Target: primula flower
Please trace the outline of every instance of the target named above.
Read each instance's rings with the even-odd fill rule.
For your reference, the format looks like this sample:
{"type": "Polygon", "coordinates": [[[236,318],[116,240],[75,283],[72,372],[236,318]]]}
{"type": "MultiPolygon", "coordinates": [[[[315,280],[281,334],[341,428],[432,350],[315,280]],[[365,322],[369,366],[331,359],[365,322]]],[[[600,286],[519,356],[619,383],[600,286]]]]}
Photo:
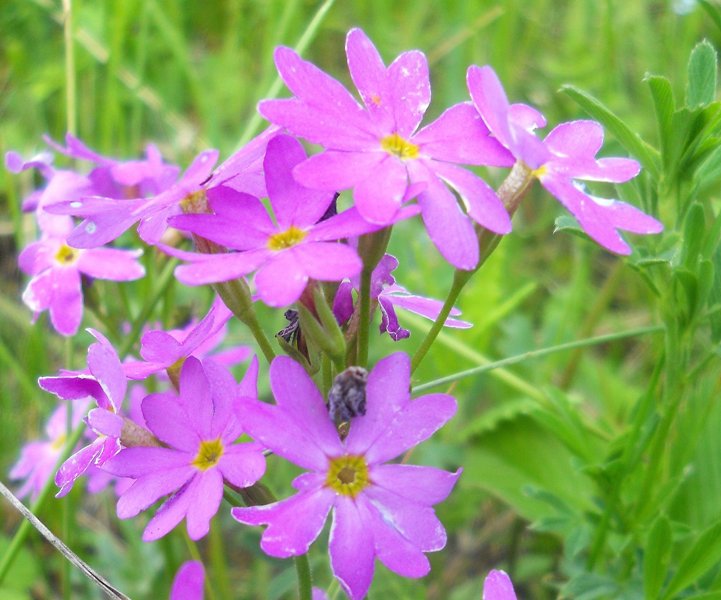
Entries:
{"type": "Polygon", "coordinates": [[[290,304],[299,298],[310,278],[325,281],[338,281],[357,274],[363,266],[355,250],[337,240],[366,233],[379,228],[365,222],[354,208],[320,221],[333,199],[334,193],[310,190],[297,184],[291,174],[292,168],[306,158],[302,145],[291,136],[280,135],[269,141],[264,166],[269,199],[277,225],[272,222],[264,206],[258,198],[223,187],[208,193],[209,203],[215,214],[187,214],[172,219],[173,226],[193,233],[240,252],[217,254],[198,254],[167,250],[192,262],[177,268],[176,276],[183,284],[196,285],[231,280],[257,270],[254,280],[260,300],[271,306],[282,306],[290,304]]]}
{"type": "MultiPolygon", "coordinates": [[[[261,448],[255,443],[234,443],[244,430],[233,410],[238,388],[230,373],[215,363],[203,363],[191,356],[184,363],[180,375],[179,397],[171,392],[150,395],[143,400],[142,409],[148,429],[167,447],[134,447],[125,449],[105,465],[104,469],[117,476],[135,478],[135,483],[118,499],[117,514],[122,519],[134,517],[165,495],[172,494],[158,510],[145,529],[143,541],[156,540],[169,532],[185,517],[189,536],[195,541],[208,533],[211,518],[216,514],[222,500],[224,480],[237,487],[248,487],[260,479],[265,469],[265,460],[261,448]]],[[[252,378],[257,371],[257,361],[245,376],[252,378]]]]}
{"type": "Polygon", "coordinates": [[[400,464],[385,464],[429,437],[455,414],[456,404],[452,397],[444,394],[433,394],[410,400],[410,361],[407,355],[398,352],[380,361],[368,374],[366,390],[366,413],[352,418],[347,438],[341,439],[331,419],[321,394],[303,368],[288,357],[277,357],[270,366],[270,382],[277,406],[242,397],[239,404],[249,434],[276,454],[308,470],[292,482],[298,494],[270,505],[231,509],[233,516],[240,522],[251,525],[269,525],[262,535],[261,547],[269,555],[282,558],[304,554],[320,533],[329,513],[333,513],[329,550],[333,572],[353,600],[366,595],[372,580],[376,556],[390,570],[407,577],[423,577],[431,568],[424,553],[443,549],[447,536],[432,507],[447,497],[460,474],[429,467],[400,464]]]}
{"type": "Polygon", "coordinates": [[[47,423],[45,429],[46,438],[41,441],[35,441],[25,444],[21,450],[21,454],[18,460],[12,467],[9,474],[10,480],[24,480],[23,484],[16,493],[17,498],[22,498],[29,495],[32,502],[36,499],[49,479],[60,457],[66,443],[68,411],[72,409],[72,427],[76,427],[81,421],[87,410],[88,402],[76,402],[71,405],[67,404],[60,404],[52,414],[47,423]]]}
{"type": "Polygon", "coordinates": [[[174,579],[170,593],[169,600],[203,600],[204,596],[204,591],[205,571],[203,565],[200,561],[186,561],[178,570],[174,579]]]}
{"type": "Polygon", "coordinates": [[[510,578],[503,570],[491,570],[485,580],[484,584],[482,600],[517,600],[515,592],[510,578]]]}
{"type": "Polygon", "coordinates": [[[79,248],[90,248],[105,244],[119,236],[138,221],[138,233],[142,240],[151,245],[158,244],[168,225],[168,218],[181,212],[181,202],[194,200],[195,196],[222,184],[245,192],[260,193],[258,170],[268,141],[276,132],[276,128],[269,128],[230,158],[213,172],[218,156],[218,150],[207,150],[199,154],[177,182],[149,198],[117,199],[106,197],[86,197],[80,200],[54,205],[50,210],[57,214],[69,214],[85,218],[68,238],[70,245],[79,248]]]}
{"type": "Polygon", "coordinates": [[[347,33],[346,50],[350,74],[363,102],[363,108],[340,83],[286,47],[276,48],[275,60],[280,76],[294,95],[291,99],[267,100],[260,103],[259,110],[264,117],[297,135],[324,146],[325,151],[308,159],[294,169],[294,174],[301,184],[312,188],[331,191],[352,188],[356,206],[364,218],[378,224],[391,224],[402,203],[417,195],[423,219],[431,239],[445,259],[458,268],[471,269],[477,265],[479,253],[473,222],[500,234],[511,231],[511,221],[496,193],[480,178],[456,164],[512,166],[513,156],[495,140],[469,103],[458,104],[448,109],[434,122],[416,132],[430,101],[431,94],[427,60],[421,51],[404,52],[387,68],[369,38],[358,28],[347,33]],[[458,192],[465,206],[463,211],[446,183],[458,192]]]}
{"type": "MultiPolygon", "coordinates": [[[[126,375],[132,379],[143,379],[154,373],[167,369],[179,372],[184,359],[193,354],[197,358],[203,358],[222,342],[226,332],[226,324],[233,314],[217,296],[207,315],[197,323],[192,323],[183,329],[166,331],[152,330],[144,334],[141,340],[140,354],[144,361],[130,361],[124,363],[126,375]]],[[[247,359],[253,353],[249,346],[239,346],[213,355],[213,359],[225,365],[232,365],[247,359]]]]}
{"type": "MultiPolygon", "coordinates": [[[[393,255],[385,254],[371,274],[370,294],[371,302],[376,301],[381,312],[380,334],[387,332],[395,342],[410,337],[410,331],[400,326],[395,310],[396,306],[434,321],[440,312],[443,303],[437,300],[415,295],[396,283],[395,277],[390,273],[398,267],[398,261],[393,255]]],[[[354,310],[352,289],[358,290],[360,286],[359,278],[355,277],[350,282],[346,281],[342,282],[337,291],[334,299],[333,308],[334,313],[339,323],[343,324],[350,318],[354,310]]],[[[470,328],[472,324],[465,321],[448,317],[443,325],[452,328],[470,328]]],[[[455,307],[451,309],[450,315],[455,316],[460,315],[460,310],[455,307]]]]}
{"type": "Polygon", "coordinates": [[[118,414],[127,388],[127,381],[117,354],[108,340],[97,331],[87,329],[98,341],[89,347],[87,358],[88,373],[69,373],[52,377],[41,377],[37,382],[43,390],[53,393],[62,399],[74,401],[92,398],[96,401],[97,407],[90,410],[86,419],[87,426],[98,436],[95,440],[74,454],[61,466],[56,475],[55,482],[60,489],[56,497],[62,497],[70,491],[76,479],[86,471],[91,465],[100,466],[121,450],[120,438],[123,427],[123,418],[118,414]]]}
{"type": "Polygon", "coordinates": [[[581,120],[563,123],[554,128],[542,142],[533,133],[534,128],[545,126],[545,120],[539,112],[528,106],[520,104],[510,105],[498,77],[490,66],[479,67],[474,65],[469,68],[467,75],[468,88],[475,106],[491,132],[516,158],[527,166],[544,187],[568,209],[589,236],[608,250],[620,254],[630,254],[631,248],[618,233],[618,229],[640,234],[653,234],[663,231],[662,223],[629,204],[616,200],[599,198],[586,192],[575,180],[584,180],[620,183],[630,180],[638,174],[640,166],[635,160],[623,158],[595,158],[603,143],[603,127],[595,121],[581,120]]]}
{"type": "Polygon", "coordinates": [[[146,269],[137,262],[142,250],[124,250],[112,248],[98,248],[82,250],[71,247],[66,239],[74,227],[69,217],[48,215],[40,224],[44,234],[41,239],[26,246],[20,254],[18,260],[20,268],[24,273],[32,276],[22,296],[24,302],[34,313],[36,318],[42,311],[49,310],[51,322],[57,332],[65,336],[71,336],[76,334],[82,320],[83,310],[82,275],[94,278],[116,281],[128,281],[143,277],[146,269]],[[44,230],[46,225],[50,232],[44,230]]]}

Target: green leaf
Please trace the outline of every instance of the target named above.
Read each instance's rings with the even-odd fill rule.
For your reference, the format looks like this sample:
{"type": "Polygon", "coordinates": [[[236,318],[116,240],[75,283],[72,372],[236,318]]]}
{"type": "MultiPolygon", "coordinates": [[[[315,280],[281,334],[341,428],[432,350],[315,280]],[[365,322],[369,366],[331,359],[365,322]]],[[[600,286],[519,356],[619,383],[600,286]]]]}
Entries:
{"type": "Polygon", "coordinates": [[[698,202],[691,205],[684,221],[684,232],[683,247],[681,259],[681,263],[689,270],[695,270],[705,236],[705,227],[706,221],[703,207],[698,202]]]}
{"type": "Polygon", "coordinates": [[[660,173],[659,166],[659,153],[647,143],[607,107],[591,95],[571,85],[563,85],[560,90],[565,93],[581,106],[591,116],[603,124],[619,141],[629,153],[641,162],[642,166],[651,173],[654,179],[658,179],[660,173]]]}
{"type": "Polygon", "coordinates": [[[668,79],[664,77],[653,75],[647,75],[645,79],[649,86],[656,114],[657,124],[661,146],[662,156],[667,154],[673,115],[675,111],[675,102],[671,85],[668,79]]]}
{"type": "Polygon", "coordinates": [[[721,30],[721,9],[718,5],[707,0],[697,0],[697,3],[705,10],[719,30],[721,30]]]}
{"type": "Polygon", "coordinates": [[[666,578],[670,559],[672,539],[670,522],[664,514],[657,518],[652,526],[644,548],[643,570],[644,598],[657,598],[666,578]]]}
{"type": "Polygon", "coordinates": [[[714,47],[705,39],[694,47],[688,65],[688,82],[686,92],[686,105],[690,107],[703,106],[710,104],[714,100],[716,91],[717,63],[717,57],[714,47]]]}
{"type": "Polygon", "coordinates": [[[673,598],[681,591],[686,589],[694,583],[721,559],[721,521],[717,521],[698,536],[681,561],[679,567],[664,593],[663,599],[673,598]]]}

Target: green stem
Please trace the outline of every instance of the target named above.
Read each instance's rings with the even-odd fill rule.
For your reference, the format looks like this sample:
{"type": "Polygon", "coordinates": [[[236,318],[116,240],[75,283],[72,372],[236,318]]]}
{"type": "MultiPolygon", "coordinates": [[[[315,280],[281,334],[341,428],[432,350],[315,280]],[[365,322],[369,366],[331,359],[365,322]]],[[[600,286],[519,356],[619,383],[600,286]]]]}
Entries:
{"type": "Polygon", "coordinates": [[[213,581],[216,582],[220,597],[226,600],[231,600],[233,597],[226,558],[227,554],[224,545],[224,539],[220,523],[216,518],[211,521],[210,540],[210,557],[211,567],[213,571],[213,581]]]}
{"type": "Polygon", "coordinates": [[[300,600],[312,600],[312,582],[310,566],[307,554],[303,554],[295,557],[295,562],[298,584],[298,596],[300,600]]]}
{"type": "Polygon", "coordinates": [[[528,360],[564,351],[592,346],[626,338],[664,331],[664,325],[642,327],[620,332],[587,338],[525,352],[452,374],[412,388],[414,393],[425,391],[429,389],[457,381],[461,379],[528,360]]]}
{"type": "Polygon", "coordinates": [[[357,362],[359,366],[366,367],[368,362],[369,345],[370,315],[370,308],[371,304],[370,297],[370,292],[372,269],[368,269],[364,268],[361,274],[361,283],[359,292],[360,296],[359,300],[360,304],[359,313],[358,345],[357,362]]]}
{"type": "Polygon", "coordinates": [[[76,87],[73,29],[73,21],[72,0],[63,0],[63,21],[65,56],[66,108],[67,132],[74,135],[77,133],[76,87]]]}
{"type": "Polygon", "coordinates": [[[461,291],[474,272],[470,271],[455,270],[454,275],[453,282],[442,308],[438,316],[419,347],[416,351],[412,359],[411,366],[411,374],[415,371],[425,356],[440,332],[461,291]]]}

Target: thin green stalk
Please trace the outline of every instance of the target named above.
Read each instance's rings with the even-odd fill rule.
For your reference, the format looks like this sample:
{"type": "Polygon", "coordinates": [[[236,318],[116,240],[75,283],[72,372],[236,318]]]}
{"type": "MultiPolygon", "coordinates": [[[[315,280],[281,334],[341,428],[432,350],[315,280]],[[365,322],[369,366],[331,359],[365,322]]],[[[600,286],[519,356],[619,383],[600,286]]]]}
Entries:
{"type": "MultiPolygon", "coordinates": [[[[325,16],[332,6],[335,0],[326,0],[318,9],[299,40],[294,47],[298,54],[302,54],[313,39],[317,32],[325,16]]],[[[238,147],[241,147],[251,139],[262,121],[262,118],[256,110],[253,115],[249,120],[239,139],[238,147]]],[[[276,76],[273,82],[262,97],[267,99],[276,97],[282,88],[283,84],[279,76],[276,76]]]]}
{"type": "Polygon", "coordinates": [[[63,0],[63,18],[65,58],[66,109],[67,132],[75,135],[77,132],[76,81],[74,50],[73,21],[72,0],[63,0]]]}
{"type": "MultiPolygon", "coordinates": [[[[185,528],[182,529],[184,539],[190,555],[192,559],[202,563],[202,558],[197,544],[189,536],[185,528]]],[[[205,577],[205,589],[207,600],[216,600],[217,598],[214,588],[211,584],[211,579],[210,577],[205,577]]],[[[212,583],[215,581],[213,578],[212,583]]]]}
{"type": "Polygon", "coordinates": [[[454,275],[453,282],[442,308],[438,316],[419,347],[416,351],[412,359],[411,366],[411,374],[415,371],[425,356],[441,330],[461,291],[473,274],[473,271],[455,270],[454,275]]]}
{"type": "Polygon", "coordinates": [[[597,345],[631,337],[635,337],[663,331],[664,325],[656,325],[637,328],[615,333],[592,337],[538,349],[522,353],[475,367],[413,387],[413,393],[425,391],[432,388],[444,385],[485,372],[548,355],[560,352],[597,345]]]}
{"type": "Polygon", "coordinates": [[[217,519],[212,519],[211,524],[209,544],[210,548],[210,562],[213,573],[213,580],[218,589],[220,597],[225,600],[231,600],[233,596],[226,557],[227,553],[224,544],[224,538],[220,524],[217,519]]]}
{"type": "Polygon", "coordinates": [[[361,281],[359,293],[360,295],[358,340],[357,338],[358,345],[357,362],[359,366],[366,367],[368,362],[369,344],[370,314],[370,287],[371,283],[372,269],[364,268],[361,274],[361,281]]]}
{"type": "Polygon", "coordinates": [[[298,596],[300,600],[312,600],[312,582],[310,566],[307,554],[303,554],[295,557],[294,561],[295,561],[298,585],[298,596]]]}

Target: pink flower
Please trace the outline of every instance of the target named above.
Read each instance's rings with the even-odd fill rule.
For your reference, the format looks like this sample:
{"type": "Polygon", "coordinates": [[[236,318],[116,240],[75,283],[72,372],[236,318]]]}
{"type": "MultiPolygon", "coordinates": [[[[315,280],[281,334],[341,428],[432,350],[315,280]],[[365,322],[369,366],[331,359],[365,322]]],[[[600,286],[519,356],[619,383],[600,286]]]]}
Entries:
{"type": "Polygon", "coordinates": [[[510,105],[498,77],[490,66],[479,67],[474,65],[469,68],[467,75],[468,88],[476,108],[491,132],[516,158],[527,166],[544,187],[568,209],[589,236],[608,250],[621,254],[630,254],[631,249],[618,233],[618,229],[640,234],[652,234],[662,232],[663,226],[659,221],[628,204],[620,201],[596,197],[588,193],[576,180],[584,180],[620,183],[630,180],[638,174],[640,167],[635,160],[623,158],[595,158],[603,143],[603,128],[598,122],[583,120],[559,124],[542,141],[534,135],[535,128],[545,126],[546,122],[542,115],[530,106],[519,104],[510,105]]]}
{"type": "Polygon", "coordinates": [[[83,314],[82,275],[94,278],[118,281],[127,281],[144,277],[145,268],[137,262],[143,251],[108,248],[96,248],[88,250],[79,250],[68,245],[67,238],[73,226],[70,218],[47,215],[40,223],[44,236],[39,240],[28,245],[21,253],[18,260],[21,270],[32,277],[22,296],[26,305],[37,315],[49,309],[51,323],[58,333],[65,336],[75,335],[81,323],[83,314]],[[44,227],[53,224],[48,233],[44,227]]]}
{"type": "Polygon", "coordinates": [[[323,281],[338,281],[361,272],[362,263],[355,250],[337,240],[366,233],[379,228],[362,219],[354,208],[320,221],[333,199],[333,193],[310,190],[297,184],[291,174],[293,167],[305,159],[305,153],[300,143],[290,136],[280,135],[269,142],[264,167],[270,203],[277,223],[273,223],[261,201],[255,197],[222,186],[208,193],[209,202],[215,214],[188,214],[172,218],[172,226],[194,233],[239,252],[220,254],[197,254],[168,249],[171,253],[193,262],[179,266],[175,274],[183,284],[196,285],[231,280],[257,271],[254,279],[260,299],[270,306],[286,306],[299,298],[310,278],[323,281]]]}
{"type": "MultiPolygon", "coordinates": [[[[116,514],[122,519],[134,517],[164,496],[171,494],[148,524],[143,534],[143,540],[152,541],[164,536],[185,518],[189,536],[196,541],[208,533],[211,518],[216,514],[222,500],[224,480],[237,487],[247,487],[256,482],[265,472],[265,460],[261,448],[255,443],[234,443],[243,431],[243,425],[232,411],[238,388],[229,372],[215,362],[203,363],[190,356],[185,362],[180,373],[180,397],[171,392],[150,395],[143,400],[142,409],[147,426],[166,447],[128,447],[105,465],[104,469],[115,475],[137,479],[118,501],[116,514]]],[[[245,378],[254,378],[258,370],[255,360],[245,378]]]]}
{"type": "Polygon", "coordinates": [[[172,584],[169,600],[203,600],[204,596],[204,589],[205,571],[202,563],[198,561],[186,561],[178,570],[172,584]]]}
{"type": "Polygon", "coordinates": [[[98,341],[89,347],[87,361],[89,373],[68,373],[52,377],[41,377],[38,381],[39,386],[44,390],[52,393],[65,400],[75,401],[93,398],[98,406],[90,411],[86,419],[88,426],[97,436],[95,440],[75,453],[61,466],[56,475],[55,482],[60,489],[56,497],[62,497],[71,490],[76,479],[92,466],[101,466],[121,450],[120,438],[124,420],[118,415],[127,387],[127,381],[117,354],[108,340],[97,331],[89,329],[89,331],[98,341]]]}
{"type": "Polygon", "coordinates": [[[261,538],[261,548],[269,555],[283,558],[306,553],[319,534],[329,514],[333,513],[329,547],[332,570],[352,599],[366,595],[372,581],[376,556],[389,569],[405,577],[423,577],[431,568],[424,553],[443,549],[447,534],[431,507],[447,497],[460,474],[429,467],[400,464],[385,464],[429,437],[455,414],[456,402],[451,396],[437,393],[410,400],[410,361],[407,355],[398,353],[381,360],[368,375],[366,391],[366,412],[352,419],[348,436],[342,440],[329,416],[323,397],[302,367],[288,357],[277,357],[270,366],[271,387],[278,405],[270,405],[244,397],[240,402],[248,433],[276,454],[308,470],[294,480],[293,487],[299,492],[287,499],[268,505],[232,509],[233,516],[240,522],[251,525],[268,525],[261,538]]]}
{"type": "Polygon", "coordinates": [[[371,222],[385,225],[392,222],[402,204],[416,196],[429,236],[445,259],[458,268],[471,269],[477,265],[479,253],[473,222],[500,234],[511,231],[511,221],[496,193],[481,178],[456,164],[511,166],[514,159],[490,134],[470,103],[457,104],[445,111],[436,121],[416,131],[430,103],[431,94],[427,60],[423,52],[411,51],[400,54],[387,69],[369,38],[358,28],[347,33],[346,50],[350,74],[363,102],[363,106],[338,82],[288,48],[280,47],[275,50],[275,62],[282,79],[294,95],[291,99],[267,100],[260,103],[259,110],[268,120],[324,147],[325,151],[298,165],[293,173],[301,184],[312,188],[331,191],[353,188],[354,201],[361,215],[371,222]],[[446,183],[459,194],[465,206],[462,210],[446,183]]]}

